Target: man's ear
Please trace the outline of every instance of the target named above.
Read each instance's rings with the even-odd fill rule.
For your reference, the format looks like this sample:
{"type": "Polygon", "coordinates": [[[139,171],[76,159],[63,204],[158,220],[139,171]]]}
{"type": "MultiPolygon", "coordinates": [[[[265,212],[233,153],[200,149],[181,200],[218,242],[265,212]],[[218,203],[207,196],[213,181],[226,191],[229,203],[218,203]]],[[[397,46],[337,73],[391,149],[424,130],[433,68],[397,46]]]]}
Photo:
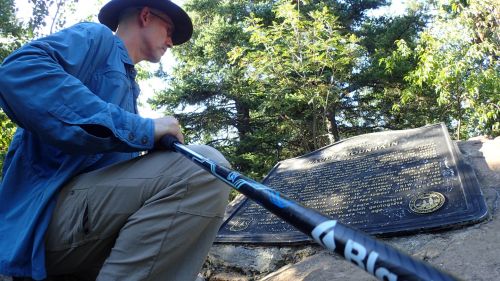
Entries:
{"type": "Polygon", "coordinates": [[[149,25],[149,24],[151,21],[151,17],[150,8],[148,7],[143,7],[139,13],[138,18],[138,22],[141,27],[149,25]]]}

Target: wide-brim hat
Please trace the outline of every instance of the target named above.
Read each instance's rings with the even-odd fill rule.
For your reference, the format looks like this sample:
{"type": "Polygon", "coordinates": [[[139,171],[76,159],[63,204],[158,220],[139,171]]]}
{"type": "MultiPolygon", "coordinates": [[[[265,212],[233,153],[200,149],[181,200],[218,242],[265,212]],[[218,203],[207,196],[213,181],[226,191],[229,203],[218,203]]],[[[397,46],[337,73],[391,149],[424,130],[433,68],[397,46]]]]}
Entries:
{"type": "Polygon", "coordinates": [[[174,32],[172,36],[172,41],[174,45],[178,45],[187,41],[191,38],[193,31],[192,21],[185,11],[174,3],[168,0],[112,0],[102,7],[98,15],[98,18],[100,22],[108,27],[113,31],[116,31],[119,21],[120,15],[125,9],[135,7],[144,7],[146,6],[161,11],[170,17],[174,25],[174,32]]]}

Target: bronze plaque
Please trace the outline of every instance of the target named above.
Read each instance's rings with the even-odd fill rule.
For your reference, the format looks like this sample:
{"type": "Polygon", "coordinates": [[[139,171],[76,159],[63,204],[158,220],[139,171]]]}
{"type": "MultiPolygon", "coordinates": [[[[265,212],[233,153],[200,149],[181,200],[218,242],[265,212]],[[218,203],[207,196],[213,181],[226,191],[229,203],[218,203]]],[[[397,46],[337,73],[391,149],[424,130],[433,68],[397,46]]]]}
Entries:
{"type": "MultiPolygon", "coordinates": [[[[279,162],[262,182],[308,207],[313,208],[342,222],[374,235],[388,236],[449,228],[480,221],[488,216],[486,205],[473,170],[461,158],[458,149],[449,137],[446,127],[442,123],[421,128],[398,131],[388,131],[357,136],[336,143],[303,156],[279,162]]],[[[307,236],[301,233],[252,201],[247,199],[237,204],[229,213],[218,234],[216,242],[243,243],[296,243],[312,240],[307,236]]]]}

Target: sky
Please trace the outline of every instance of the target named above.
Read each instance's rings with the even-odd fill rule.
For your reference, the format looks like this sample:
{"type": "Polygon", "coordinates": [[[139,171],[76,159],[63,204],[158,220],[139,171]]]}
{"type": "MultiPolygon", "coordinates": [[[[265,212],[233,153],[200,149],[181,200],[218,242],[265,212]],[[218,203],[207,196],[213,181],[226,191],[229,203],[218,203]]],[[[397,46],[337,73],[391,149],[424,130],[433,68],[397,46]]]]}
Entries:
{"type": "MultiPolygon", "coordinates": [[[[156,90],[160,90],[165,87],[165,82],[158,78],[153,78],[145,81],[140,81],[141,94],[139,97],[139,112],[141,116],[152,118],[158,118],[164,115],[162,112],[153,110],[146,101],[153,96],[156,90]]],[[[66,25],[69,26],[76,23],[82,18],[92,15],[95,15],[94,20],[98,21],[96,16],[100,8],[107,0],[80,0],[77,4],[77,14],[68,16],[66,25]]],[[[371,15],[376,16],[384,14],[390,14],[395,15],[403,13],[405,5],[405,0],[393,0],[392,5],[387,7],[382,8],[372,12],[371,15]]],[[[28,21],[32,13],[32,10],[30,0],[15,0],[16,6],[18,8],[17,17],[23,21],[28,21]]],[[[176,62],[170,51],[166,52],[161,61],[161,65],[163,66],[165,72],[170,72],[172,67],[176,62]]],[[[140,63],[140,66],[153,71],[158,69],[159,64],[145,63],[140,63]]],[[[180,6],[182,6],[185,0],[171,0],[180,6]]],[[[48,34],[50,29],[50,24],[48,24],[46,34],[48,34]]]]}

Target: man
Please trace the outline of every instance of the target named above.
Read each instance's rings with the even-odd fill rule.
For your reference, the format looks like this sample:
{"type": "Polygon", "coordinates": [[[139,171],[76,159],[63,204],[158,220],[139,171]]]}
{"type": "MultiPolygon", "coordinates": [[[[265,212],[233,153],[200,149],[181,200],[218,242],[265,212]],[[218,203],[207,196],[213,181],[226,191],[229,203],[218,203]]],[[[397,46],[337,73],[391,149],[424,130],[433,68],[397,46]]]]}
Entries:
{"type": "MultiPolygon", "coordinates": [[[[172,135],[184,141],[177,119],[170,117],[151,120],[137,115],[136,99],[139,93],[134,65],[142,60],[158,62],[167,49],[187,41],[192,35],[192,22],[184,10],[167,0],[111,0],[100,10],[99,19],[101,23],[81,23],[52,35],[30,42],[6,58],[0,68],[0,106],[19,127],[10,146],[3,168],[3,180],[0,186],[0,274],[42,280],[48,276],[50,280],[61,276],[78,280],[194,280],[215,237],[226,205],[229,188],[179,154],[165,151],[154,152],[138,157],[138,152],[153,149],[162,135],[172,135]]],[[[218,151],[206,146],[190,146],[195,150],[224,165],[229,164],[218,151]]]]}

